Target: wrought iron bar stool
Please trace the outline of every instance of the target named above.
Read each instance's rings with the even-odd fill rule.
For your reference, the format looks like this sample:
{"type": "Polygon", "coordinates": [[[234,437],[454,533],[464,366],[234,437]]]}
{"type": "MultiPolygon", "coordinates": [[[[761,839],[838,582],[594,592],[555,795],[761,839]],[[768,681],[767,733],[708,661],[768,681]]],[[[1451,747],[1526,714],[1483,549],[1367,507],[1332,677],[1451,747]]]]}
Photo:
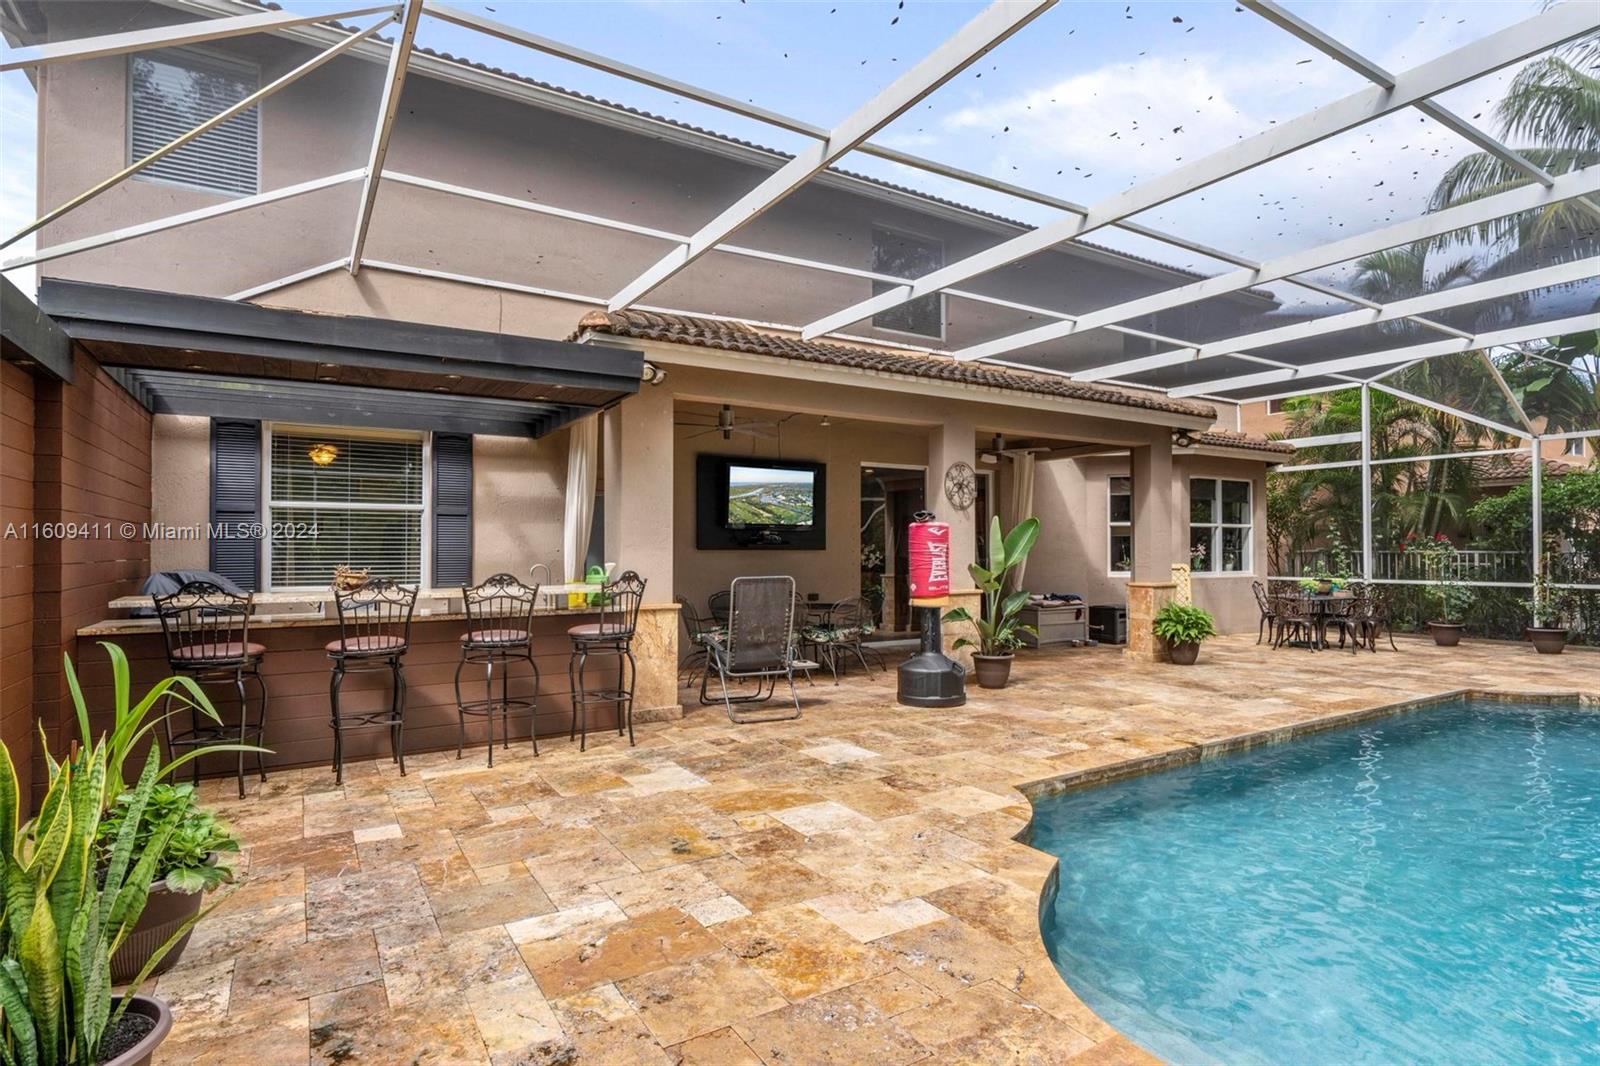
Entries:
{"type": "Polygon", "coordinates": [[[534,752],[538,756],[536,709],[540,673],[531,649],[534,613],[538,597],[539,585],[527,586],[509,573],[498,573],[473,587],[463,586],[462,592],[468,630],[460,637],[461,655],[455,674],[455,688],[459,720],[458,759],[462,758],[466,717],[480,715],[487,719],[489,732],[488,765],[493,766],[495,714],[501,716],[504,747],[509,748],[509,719],[512,708],[529,713],[534,752]],[[510,695],[510,667],[512,659],[525,659],[532,672],[533,691],[528,697],[513,699],[510,695]],[[485,698],[479,701],[463,699],[461,675],[468,663],[485,666],[485,698]],[[500,670],[500,697],[493,695],[496,666],[500,670]]]}
{"type": "Polygon", "coordinates": [[[598,594],[599,621],[569,628],[568,633],[572,646],[569,668],[573,716],[569,740],[577,737],[581,728],[580,750],[585,750],[589,705],[599,703],[611,703],[617,706],[619,737],[625,733],[633,745],[633,700],[637,669],[631,646],[646,583],[636,572],[628,571],[615,580],[604,585],[598,594]],[[617,671],[615,688],[591,689],[585,687],[585,669],[589,656],[615,656],[617,671]]]}
{"type": "Polygon", "coordinates": [[[330,685],[331,724],[334,734],[334,766],[337,783],[342,783],[344,729],[383,726],[389,728],[392,756],[404,776],[403,731],[406,691],[402,661],[409,647],[409,632],[418,592],[416,586],[406,586],[386,578],[373,578],[352,589],[335,589],[335,601],[341,636],[324,647],[333,664],[330,685]],[[388,670],[392,676],[392,692],[389,708],[352,715],[348,721],[343,717],[340,704],[340,691],[346,672],[388,670]]]}
{"type": "MultiPolygon", "coordinates": [[[[233,594],[210,582],[191,580],[170,595],[154,597],[155,611],[161,623],[169,672],[191,678],[201,685],[233,683],[240,699],[240,720],[237,730],[219,721],[203,720],[198,707],[190,703],[190,729],[177,731],[173,727],[172,692],[166,697],[163,723],[169,760],[180,749],[192,749],[223,742],[260,745],[266,721],[268,692],[260,670],[266,647],[248,640],[253,596],[233,594]],[[251,721],[245,679],[254,680],[259,692],[256,719],[251,721]]],[[[238,751],[237,778],[240,798],[244,798],[245,750],[238,751]]],[[[256,767],[262,781],[267,780],[262,752],[255,752],[256,767]]],[[[191,759],[194,784],[200,781],[199,759],[191,759]]]]}

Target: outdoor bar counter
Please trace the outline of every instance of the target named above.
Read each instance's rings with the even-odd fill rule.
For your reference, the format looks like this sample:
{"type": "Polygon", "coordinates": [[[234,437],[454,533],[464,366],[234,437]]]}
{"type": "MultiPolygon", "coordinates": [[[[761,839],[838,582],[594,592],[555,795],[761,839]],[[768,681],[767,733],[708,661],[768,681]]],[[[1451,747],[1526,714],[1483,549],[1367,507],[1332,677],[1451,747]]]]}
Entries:
{"type": "MultiPolygon", "coordinates": [[[[261,668],[269,693],[264,745],[271,750],[268,768],[332,764],[329,691],[332,664],[324,648],[341,635],[337,617],[274,613],[271,604],[261,604],[249,627],[249,640],[267,648],[261,668]]],[[[466,624],[458,590],[424,590],[412,621],[409,650],[403,660],[406,683],[405,746],[407,753],[454,748],[459,734],[454,677],[466,624]]],[[[75,661],[91,711],[112,706],[111,669],[100,640],[117,643],[131,659],[134,699],[170,673],[158,618],[115,618],[79,628],[75,661]]],[[[534,617],[533,652],[540,674],[536,719],[539,736],[564,745],[571,723],[568,628],[596,619],[596,608],[539,606],[534,617]]],[[[346,716],[386,705],[391,695],[388,671],[351,672],[342,683],[341,706],[346,716]]],[[[389,758],[389,739],[385,728],[345,731],[345,766],[370,758],[389,758]]],[[[482,761],[489,729],[482,715],[467,717],[465,759],[482,761]]],[[[224,721],[238,723],[238,697],[231,683],[206,686],[224,721]]],[[[589,660],[589,688],[615,687],[612,656],[589,660]]],[[[483,695],[484,666],[470,663],[462,671],[463,694],[470,700],[483,695]]],[[[590,732],[617,728],[616,708],[608,704],[590,707],[590,732]]],[[[510,691],[513,700],[530,692],[531,678],[526,662],[512,661],[510,691]]],[[[512,711],[511,744],[529,744],[528,715],[512,711]]],[[[205,773],[233,772],[233,757],[224,755],[207,761],[205,773]]],[[[112,609],[134,606],[133,597],[112,602],[112,609]]],[[[635,643],[636,657],[646,652],[635,643]]],[[[497,743],[503,732],[496,722],[497,743]]]]}

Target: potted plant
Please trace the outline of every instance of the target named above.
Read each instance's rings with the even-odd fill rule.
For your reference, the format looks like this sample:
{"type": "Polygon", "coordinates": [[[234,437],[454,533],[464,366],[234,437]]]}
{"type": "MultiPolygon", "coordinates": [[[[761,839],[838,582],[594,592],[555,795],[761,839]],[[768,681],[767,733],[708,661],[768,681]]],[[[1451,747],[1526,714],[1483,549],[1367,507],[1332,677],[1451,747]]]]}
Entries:
{"type": "Polygon", "coordinates": [[[1447,581],[1436,586],[1436,600],[1438,604],[1438,619],[1428,621],[1427,626],[1437,646],[1452,647],[1459,643],[1464,627],[1463,618],[1472,601],[1472,595],[1469,589],[1459,583],[1447,581]]]}
{"type": "Polygon", "coordinates": [[[149,964],[116,994],[109,963],[139,918],[174,826],[170,819],[152,822],[149,800],[161,771],[159,749],[152,748],[130,797],[118,831],[106,850],[104,868],[97,868],[99,828],[111,781],[109,741],[88,746],[74,745],[68,758],[58,763],[46,754],[49,783],[37,817],[19,825],[21,800],[11,752],[0,744],[0,874],[6,886],[0,923],[0,1009],[4,1018],[0,1058],[7,1063],[66,1066],[145,1066],[172,1026],[172,1014],[161,1000],[139,994],[138,989],[170,945],[158,946],[149,964]],[[146,848],[137,846],[149,822],[146,848]]]}
{"type": "Polygon", "coordinates": [[[1535,577],[1532,601],[1532,624],[1526,627],[1525,634],[1539,654],[1561,654],[1568,640],[1568,629],[1565,623],[1565,610],[1567,606],[1567,598],[1562,591],[1550,588],[1547,574],[1542,571],[1535,577]]]}
{"type": "MultiPolygon", "coordinates": [[[[173,827],[156,861],[155,879],[145,906],[110,961],[113,980],[120,985],[129,982],[153,956],[158,963],[152,974],[164,972],[178,961],[199,916],[204,894],[231,878],[231,868],[217,860],[220,854],[239,851],[240,843],[211,812],[200,806],[193,786],[158,783],[144,805],[149,809],[136,820],[136,840],[140,854],[155,844],[156,825],[173,827]]],[[[118,645],[101,642],[111,660],[114,704],[110,731],[102,741],[107,761],[106,806],[101,809],[95,856],[98,870],[106,871],[123,824],[134,814],[133,795],[124,781],[123,767],[132,749],[150,736],[166,714],[191,708],[220,725],[220,717],[200,686],[191,678],[176,675],[159,682],[136,703],[131,699],[129,662],[118,645]]],[[[95,746],[86,705],[71,658],[62,656],[84,749],[95,746]]],[[[161,767],[162,778],[190,761],[215,753],[267,751],[252,745],[225,743],[194,747],[161,767]]]]}
{"type": "Polygon", "coordinates": [[[1021,589],[1005,594],[1006,575],[1026,559],[1039,536],[1040,524],[1036,518],[1029,517],[1003,535],[999,517],[992,518],[988,542],[988,567],[969,564],[969,572],[982,594],[983,605],[980,617],[976,618],[964,607],[954,608],[943,617],[946,622],[968,622],[977,629],[979,640],[973,641],[964,637],[954,641],[955,648],[975,647],[974,664],[980,688],[1003,688],[1008,681],[1015,649],[1021,642],[1022,634],[1035,632],[1033,627],[1020,623],[1020,612],[1028,601],[1029,593],[1021,589]]]}
{"type": "Polygon", "coordinates": [[[1172,601],[1165,604],[1154,617],[1152,625],[1154,633],[1166,643],[1170,659],[1176,665],[1191,665],[1196,661],[1201,643],[1206,639],[1217,635],[1214,616],[1199,606],[1172,601]]]}
{"type": "MultiPolygon", "coordinates": [[[[194,785],[158,783],[146,803],[147,815],[136,835],[136,845],[141,851],[152,844],[157,825],[174,826],[160,857],[145,909],[122,945],[111,959],[112,980],[121,985],[140,973],[157,949],[182,932],[151,971],[151,976],[163,974],[179,961],[192,932],[192,920],[198,916],[205,894],[233,879],[233,871],[223,856],[240,851],[240,841],[213,811],[200,805],[194,785]]],[[[125,791],[102,819],[99,834],[100,857],[105,862],[132,808],[134,793],[125,791]]]]}

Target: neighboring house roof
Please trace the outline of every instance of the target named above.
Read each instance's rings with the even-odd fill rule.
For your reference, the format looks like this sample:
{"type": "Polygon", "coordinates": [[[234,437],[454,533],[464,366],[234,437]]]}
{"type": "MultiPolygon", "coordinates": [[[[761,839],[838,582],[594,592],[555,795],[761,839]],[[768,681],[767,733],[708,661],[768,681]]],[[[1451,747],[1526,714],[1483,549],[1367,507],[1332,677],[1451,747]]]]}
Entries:
{"type": "Polygon", "coordinates": [[[1197,444],[1208,446],[1256,451],[1285,457],[1294,455],[1297,451],[1296,447],[1280,440],[1271,440],[1264,437],[1220,429],[1210,429],[1191,435],[1197,444]]]}
{"type": "MultiPolygon", "coordinates": [[[[607,110],[637,117],[720,142],[768,155],[780,161],[792,160],[792,154],[751,141],[536,79],[515,72],[417,44],[414,53],[481,72],[607,110]]],[[[1035,229],[1032,224],[967,204],[832,165],[827,171],[899,194],[1022,230],[1035,229]]],[[[1184,278],[1199,280],[1209,275],[1081,239],[1070,244],[1097,255],[1157,269],[1184,278]]],[[[1275,303],[1277,298],[1267,289],[1251,288],[1228,295],[1275,303]]],[[[283,10],[281,5],[270,0],[232,0],[237,4],[269,10],[283,10]]],[[[328,19],[324,24],[353,33],[358,27],[328,19]]],[[[373,37],[374,42],[392,43],[392,39],[380,34],[373,37]]],[[[173,0],[156,0],[170,5],[173,0]]],[[[180,10],[194,10],[174,4],[180,10]]]]}
{"type": "MultiPolygon", "coordinates": [[[[1532,475],[1532,462],[1529,453],[1475,457],[1471,460],[1477,480],[1481,483],[1520,483],[1530,480],[1532,475]]],[[[1543,476],[1548,477],[1559,477],[1579,469],[1580,465],[1559,458],[1545,457],[1543,461],[1543,476]]]]}
{"type": "MultiPolygon", "coordinates": [[[[571,339],[580,339],[586,334],[599,334],[783,358],[791,360],[991,388],[1203,418],[1216,418],[1216,410],[1211,404],[1170,398],[1162,394],[1073,381],[1064,377],[1031,373],[924,352],[887,350],[835,342],[805,341],[794,335],[763,331],[738,322],[677,314],[664,314],[631,309],[619,312],[593,310],[583,315],[571,339]]],[[[1234,439],[1226,446],[1240,447],[1234,439]]]]}

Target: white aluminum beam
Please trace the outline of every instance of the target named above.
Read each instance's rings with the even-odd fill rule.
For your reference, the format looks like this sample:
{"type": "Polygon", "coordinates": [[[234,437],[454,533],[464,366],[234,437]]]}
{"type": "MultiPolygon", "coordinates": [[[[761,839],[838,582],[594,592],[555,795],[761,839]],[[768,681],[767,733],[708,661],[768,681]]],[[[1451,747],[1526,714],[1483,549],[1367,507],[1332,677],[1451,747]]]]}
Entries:
{"type": "Polygon", "coordinates": [[[1379,383],[1373,382],[1370,387],[1403,400],[1486,427],[1508,436],[1525,438],[1527,434],[1521,430],[1459,409],[1455,407],[1422,397],[1410,392],[1379,383]]]}
{"type": "Polygon", "coordinates": [[[1364,580],[1370,580],[1373,575],[1374,555],[1372,481],[1372,460],[1371,385],[1364,383],[1360,386],[1360,429],[1359,434],[1360,452],[1362,525],[1361,529],[1362,575],[1364,580]]]}
{"type": "Polygon", "coordinates": [[[228,295],[224,298],[233,301],[244,301],[286,287],[300,281],[319,276],[346,267],[345,259],[338,259],[275,279],[228,295]]]}
{"type": "Polygon", "coordinates": [[[386,72],[385,82],[364,177],[347,269],[353,275],[358,274],[389,145],[422,11],[422,0],[406,0],[401,31],[393,44],[386,72]]]}
{"type": "MultiPolygon", "coordinates": [[[[1540,439],[1536,434],[1529,443],[1531,463],[1531,575],[1537,581],[1544,576],[1542,492],[1543,478],[1543,463],[1540,439]]],[[[1539,588],[1534,586],[1534,597],[1539,598],[1539,588]]],[[[1542,604],[1534,603],[1536,610],[1542,604]]]]}
{"type": "Polygon", "coordinates": [[[609,303],[609,310],[622,310],[675,275],[728,236],[765,212],[843,155],[850,151],[1053,5],[1056,0],[1000,0],[982,12],[937,49],[834,128],[823,142],[805,149],[695,233],[687,243],[680,245],[620,290],[609,303]]]}
{"type": "Polygon", "coordinates": [[[1600,164],[1563,174],[1550,189],[1536,184],[1519,187],[1323,245],[1284,255],[1263,263],[1258,270],[1238,270],[1080,315],[1075,323],[1053,323],[974,345],[953,353],[960,360],[984,358],[1137,317],[1157,313],[1245,289],[1263,283],[1345,262],[1382,250],[1405,245],[1600,190],[1600,164]]]}
{"type": "Polygon", "coordinates": [[[1352,432],[1318,435],[1305,437],[1281,439],[1280,443],[1292,445],[1297,448],[1308,448],[1357,443],[1363,438],[1361,432],[1352,432]]]}
{"type": "MultiPolygon", "coordinates": [[[[1527,446],[1519,447],[1470,450],[1424,455],[1358,459],[1279,466],[1274,473],[1290,473],[1334,469],[1352,469],[1386,465],[1419,464],[1427,462],[1474,458],[1488,456],[1519,455],[1527,453],[1527,446]]],[[[1363,506],[1370,516],[1370,478],[1367,491],[1363,492],[1363,506]]],[[[1366,529],[1362,542],[1366,544],[1366,529]]]]}
{"type": "Polygon", "coordinates": [[[801,337],[810,339],[1068,241],[1323,140],[1593,31],[1595,16],[1581,4],[1561,4],[1398,75],[1391,90],[1374,85],[1095,204],[1085,218],[1063,218],[807,325],[801,337]]]}
{"type": "Polygon", "coordinates": [[[1,250],[61,217],[232,118],[250,109],[272,95],[352,48],[395,20],[396,15],[390,14],[366,29],[353,34],[217,114],[132,163],[117,173],[44,214],[0,243],[1,250]]]}
{"type": "MultiPolygon", "coordinates": [[[[1272,0],[1238,0],[1241,4],[1312,47],[1385,89],[1393,89],[1397,83],[1394,75],[1351,48],[1284,9],[1272,0]]],[[[1552,176],[1517,152],[1432,100],[1421,100],[1413,106],[1485,151],[1496,156],[1546,187],[1553,182],[1552,176]]]]}
{"type": "Polygon", "coordinates": [[[1511,408],[1518,421],[1529,434],[1533,434],[1535,429],[1521,402],[1505,379],[1487,351],[1479,349],[1476,354],[1496,384],[1498,389],[1511,408]]]}
{"type": "Polygon", "coordinates": [[[1303,366],[1229,377],[1170,389],[1168,394],[1177,398],[1201,392],[1230,392],[1259,385],[1326,374],[1349,372],[1385,366],[1410,359],[1423,359],[1475,349],[1522,343],[1581,330],[1600,328],[1600,312],[1544,322],[1532,323],[1485,333],[1466,339],[1447,339],[1307,364],[1303,366]]]}
{"type": "Polygon", "coordinates": [[[1297,341],[1491,299],[1495,299],[1540,288],[1582,281],[1600,275],[1600,255],[1467,285],[1453,287],[1410,298],[1283,326],[1195,346],[1109,364],[1074,373],[1074,380],[1094,382],[1109,377],[1126,376],[1213,357],[1236,354],[1258,348],[1297,341]]]}
{"type": "Polygon", "coordinates": [[[0,262],[0,271],[8,271],[103,247],[306,194],[355,180],[362,176],[362,171],[358,169],[344,172],[158,219],[36,250],[29,254],[0,262]]]}
{"type": "Polygon", "coordinates": [[[141,30],[37,45],[9,51],[0,63],[0,72],[73,60],[100,58],[161,48],[192,44],[313,23],[352,19],[397,9],[390,3],[331,13],[311,14],[277,11],[187,22],[141,30]]]}

